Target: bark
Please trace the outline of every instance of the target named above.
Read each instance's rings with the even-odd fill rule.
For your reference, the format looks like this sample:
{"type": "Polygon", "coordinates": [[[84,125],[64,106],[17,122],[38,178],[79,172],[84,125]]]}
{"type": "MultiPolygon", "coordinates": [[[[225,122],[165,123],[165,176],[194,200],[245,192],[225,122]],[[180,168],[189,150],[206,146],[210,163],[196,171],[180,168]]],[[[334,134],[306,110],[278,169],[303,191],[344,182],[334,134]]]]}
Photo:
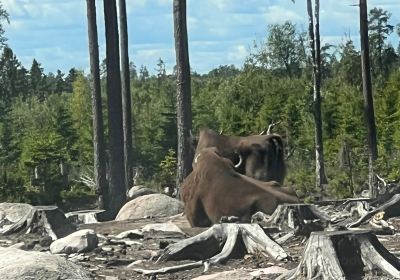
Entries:
{"type": "Polygon", "coordinates": [[[331,220],[329,216],[318,210],[316,206],[308,204],[291,204],[289,205],[279,205],[278,207],[266,222],[267,226],[275,226],[284,231],[293,231],[297,235],[302,235],[309,236],[312,231],[320,231],[325,229],[330,221],[331,220]]]}
{"type": "Polygon", "coordinates": [[[108,111],[109,137],[109,202],[108,211],[110,218],[114,218],[126,200],[126,196],[124,156],[124,141],[122,119],[122,108],[121,85],[119,53],[119,44],[116,4],[116,0],[104,0],[104,14],[105,24],[106,46],[107,87],[108,111]]]}
{"type": "Polygon", "coordinates": [[[126,0],[118,0],[119,16],[120,39],[121,59],[121,75],[122,97],[123,126],[124,136],[124,159],[126,179],[126,184],[127,190],[133,186],[133,179],[132,168],[133,164],[132,119],[131,99],[130,84],[129,62],[128,41],[127,21],[126,8],[126,0]]]}
{"type": "Polygon", "coordinates": [[[175,49],[176,54],[177,76],[177,121],[178,139],[177,168],[178,198],[179,196],[179,186],[183,179],[192,171],[192,150],[190,146],[190,131],[192,127],[191,93],[191,88],[189,56],[187,31],[186,14],[186,0],[174,0],[173,3],[174,25],[175,49]]]}
{"type": "Polygon", "coordinates": [[[159,261],[195,259],[200,261],[188,263],[183,265],[170,267],[154,270],[145,270],[137,268],[133,268],[133,270],[147,275],[152,274],[158,274],[183,270],[204,266],[206,271],[210,265],[217,265],[225,262],[234,255],[247,253],[252,254],[259,253],[270,256],[277,261],[282,261],[290,259],[289,255],[283,250],[281,246],[266,235],[260,226],[256,224],[217,224],[205,231],[197,235],[168,246],[162,253],[158,260],[159,261]]]}
{"type": "Polygon", "coordinates": [[[374,167],[373,169],[374,162],[377,158],[378,154],[377,149],[377,144],[375,120],[372,91],[371,73],[370,68],[369,49],[368,28],[367,5],[366,0],[360,0],[359,4],[360,8],[360,27],[361,49],[362,80],[363,89],[364,105],[364,113],[367,129],[367,134],[369,157],[369,188],[371,197],[376,197],[377,191],[375,185],[374,167]]]}
{"type": "Polygon", "coordinates": [[[307,9],[309,21],[308,32],[309,30],[310,43],[313,65],[313,92],[315,131],[315,161],[316,183],[316,187],[322,190],[323,184],[327,183],[325,172],[324,155],[324,150],[322,136],[322,126],[321,103],[321,51],[319,29],[319,0],[315,0],[315,23],[313,17],[313,13],[311,4],[311,0],[307,0],[307,9]]]}
{"type": "Polygon", "coordinates": [[[321,103],[321,65],[321,51],[320,42],[319,19],[319,0],[315,0],[315,23],[314,27],[315,43],[315,72],[314,91],[315,113],[316,131],[315,135],[316,139],[316,159],[317,165],[316,169],[317,173],[317,180],[318,186],[322,187],[321,185],[327,183],[325,172],[323,150],[322,126],[321,103]]]}
{"type": "Polygon", "coordinates": [[[277,278],[278,280],[301,279],[362,279],[365,275],[367,279],[376,279],[377,272],[382,273],[395,278],[400,278],[400,261],[393,255],[380,243],[375,235],[368,231],[337,231],[335,232],[313,232],[308,241],[301,260],[297,268],[277,278]]]}
{"type": "Polygon", "coordinates": [[[96,187],[96,191],[98,196],[98,207],[101,209],[105,209],[107,203],[106,200],[108,194],[106,174],[106,158],[105,153],[104,130],[102,111],[100,77],[99,62],[98,39],[96,19],[96,11],[95,0],[87,0],[87,11],[88,25],[89,47],[90,60],[91,78],[92,109],[93,119],[93,132],[94,166],[94,179],[96,187]]]}
{"type": "Polygon", "coordinates": [[[313,98],[315,126],[315,131],[316,175],[316,187],[322,190],[323,184],[327,183],[325,172],[323,152],[322,127],[321,102],[321,96],[320,92],[321,84],[321,67],[320,44],[319,21],[319,0],[315,0],[315,23],[314,21],[311,0],[307,0],[307,8],[309,19],[309,37],[312,56],[313,70],[313,98]]]}

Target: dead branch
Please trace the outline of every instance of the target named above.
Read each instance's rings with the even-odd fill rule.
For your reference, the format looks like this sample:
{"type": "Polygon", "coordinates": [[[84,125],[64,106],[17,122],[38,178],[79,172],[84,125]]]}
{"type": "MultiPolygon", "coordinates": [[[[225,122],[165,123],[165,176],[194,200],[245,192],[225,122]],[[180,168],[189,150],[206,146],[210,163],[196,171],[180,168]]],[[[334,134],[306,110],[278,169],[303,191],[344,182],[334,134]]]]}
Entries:
{"type": "Polygon", "coordinates": [[[380,212],[384,212],[384,219],[387,219],[391,217],[395,217],[400,215],[400,204],[399,206],[400,198],[400,194],[395,194],[390,200],[378,207],[362,216],[360,219],[353,223],[347,225],[348,228],[357,227],[371,218],[376,214],[380,212]]]}

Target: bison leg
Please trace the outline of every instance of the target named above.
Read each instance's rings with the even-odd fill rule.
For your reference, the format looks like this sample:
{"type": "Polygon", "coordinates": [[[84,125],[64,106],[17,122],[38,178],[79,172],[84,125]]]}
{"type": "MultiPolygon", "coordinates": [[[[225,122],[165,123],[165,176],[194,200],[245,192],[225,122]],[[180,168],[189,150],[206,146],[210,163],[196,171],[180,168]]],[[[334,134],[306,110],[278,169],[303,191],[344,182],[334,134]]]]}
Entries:
{"type": "Polygon", "coordinates": [[[211,221],[210,220],[205,212],[204,207],[200,199],[195,199],[185,204],[185,214],[189,222],[192,227],[207,227],[211,225],[211,221]]]}

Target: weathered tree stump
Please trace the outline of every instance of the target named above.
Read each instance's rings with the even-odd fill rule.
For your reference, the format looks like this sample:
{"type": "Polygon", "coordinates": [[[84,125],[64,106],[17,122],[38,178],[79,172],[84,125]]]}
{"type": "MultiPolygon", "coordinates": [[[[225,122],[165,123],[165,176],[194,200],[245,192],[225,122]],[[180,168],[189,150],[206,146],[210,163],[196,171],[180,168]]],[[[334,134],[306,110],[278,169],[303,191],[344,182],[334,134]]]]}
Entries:
{"type": "Polygon", "coordinates": [[[382,215],[381,219],[385,220],[392,217],[400,216],[400,194],[395,194],[390,200],[378,207],[373,210],[368,212],[355,222],[348,225],[349,228],[354,227],[356,227],[367,221],[375,215],[375,214],[382,213],[382,215]]]}
{"type": "Polygon", "coordinates": [[[71,233],[77,229],[73,225],[68,222],[63,212],[56,206],[32,206],[25,208],[26,212],[23,213],[18,220],[10,222],[8,226],[3,226],[0,230],[0,234],[5,235],[24,232],[27,233],[36,233],[45,235],[49,235],[54,240],[65,236],[71,233]]]}
{"type": "Polygon", "coordinates": [[[217,224],[205,231],[197,235],[168,246],[162,253],[157,261],[180,260],[199,260],[199,261],[171,267],[167,267],[156,270],[145,270],[137,268],[131,268],[135,271],[146,275],[166,273],[189,269],[204,266],[206,271],[209,266],[224,262],[234,255],[244,255],[246,252],[252,254],[258,252],[262,254],[271,256],[274,260],[285,260],[290,259],[289,255],[284,251],[282,247],[270,238],[269,238],[258,224],[232,224],[226,223],[224,224],[217,224]]]}
{"type": "Polygon", "coordinates": [[[298,267],[281,276],[277,279],[281,280],[298,279],[321,279],[325,280],[342,279],[362,279],[363,276],[373,276],[385,274],[391,277],[400,278],[400,261],[385,248],[378,240],[376,236],[369,231],[338,231],[334,232],[312,232],[305,248],[302,259],[298,267]]]}
{"type": "Polygon", "coordinates": [[[282,204],[284,205],[279,205],[272,215],[266,221],[261,224],[269,226],[274,226],[278,227],[281,231],[294,231],[296,235],[304,235],[308,236],[311,232],[316,231],[320,231],[327,227],[327,226],[330,221],[330,217],[326,214],[320,211],[315,205],[307,204],[282,204]]]}

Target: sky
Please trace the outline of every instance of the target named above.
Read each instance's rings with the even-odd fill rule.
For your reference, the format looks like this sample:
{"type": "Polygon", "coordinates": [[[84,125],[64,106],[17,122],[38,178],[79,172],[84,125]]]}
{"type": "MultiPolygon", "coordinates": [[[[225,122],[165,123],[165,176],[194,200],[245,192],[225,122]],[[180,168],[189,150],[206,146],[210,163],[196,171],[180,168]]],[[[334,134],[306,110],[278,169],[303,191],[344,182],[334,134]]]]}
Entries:
{"type": "MultiPolygon", "coordinates": [[[[308,25],[305,0],[296,0],[294,5],[291,0],[187,0],[187,16],[190,64],[192,69],[198,73],[207,73],[221,65],[235,64],[239,69],[252,48],[254,41],[259,42],[266,38],[268,24],[282,23],[289,20],[297,24],[300,29],[306,30],[308,25]]],[[[34,58],[41,63],[46,73],[55,72],[59,69],[65,72],[74,67],[88,73],[89,67],[86,8],[86,0],[0,0],[10,16],[10,24],[5,24],[7,42],[24,66],[29,69],[34,58]]],[[[126,0],[128,22],[129,56],[139,69],[144,64],[152,74],[160,57],[165,62],[167,71],[170,72],[175,64],[173,29],[172,0],[126,0]]],[[[359,26],[358,13],[357,0],[321,0],[320,27],[322,43],[341,44],[348,33],[357,46],[359,40],[358,31],[359,26]]],[[[378,7],[389,11],[392,15],[390,23],[394,25],[400,22],[400,0],[368,0],[368,8],[378,7]]],[[[96,0],[100,55],[102,60],[105,55],[104,22],[102,1],[96,0]]],[[[394,35],[390,38],[397,47],[398,38],[394,35]]]]}

